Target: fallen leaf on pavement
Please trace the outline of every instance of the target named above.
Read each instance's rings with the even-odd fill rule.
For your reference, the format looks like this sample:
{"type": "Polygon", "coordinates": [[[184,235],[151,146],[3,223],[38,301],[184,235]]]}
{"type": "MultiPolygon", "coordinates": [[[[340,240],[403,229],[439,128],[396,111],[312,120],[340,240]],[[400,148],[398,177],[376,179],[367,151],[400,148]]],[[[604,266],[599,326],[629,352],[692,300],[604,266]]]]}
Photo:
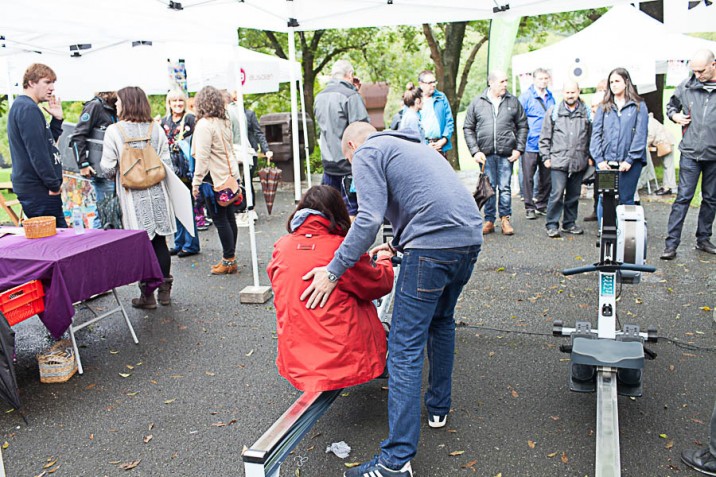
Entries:
{"type": "Polygon", "coordinates": [[[145,436],[143,439],[143,441],[145,444],[149,442],[153,439],[153,435],[150,434],[150,435],[145,436]]]}
{"type": "Polygon", "coordinates": [[[174,402],[175,402],[176,398],[172,398],[174,399],[165,400],[164,403],[166,404],[170,404],[174,402]]]}
{"type": "Polygon", "coordinates": [[[138,466],[141,461],[141,459],[139,459],[134,461],[121,464],[119,467],[124,470],[130,470],[138,466]]]}
{"type": "Polygon", "coordinates": [[[476,472],[475,465],[477,464],[477,460],[473,460],[469,462],[462,466],[462,468],[471,470],[474,472],[476,472]]]}
{"type": "Polygon", "coordinates": [[[534,449],[536,447],[536,443],[532,440],[528,440],[528,446],[532,449],[534,449]]]}
{"type": "Polygon", "coordinates": [[[358,462],[353,462],[349,463],[344,463],[345,467],[350,468],[356,467],[360,465],[360,463],[358,462]]]}
{"type": "Polygon", "coordinates": [[[567,464],[569,460],[567,456],[566,452],[563,452],[561,456],[561,461],[565,464],[567,464]]]}
{"type": "Polygon", "coordinates": [[[449,453],[449,456],[458,456],[464,454],[465,451],[461,450],[459,451],[454,451],[449,453]]]}
{"type": "Polygon", "coordinates": [[[547,457],[550,458],[554,458],[558,453],[559,452],[555,452],[547,454],[547,457]]]}
{"type": "Polygon", "coordinates": [[[127,378],[131,376],[131,373],[119,373],[120,376],[124,378],[127,378]]]}

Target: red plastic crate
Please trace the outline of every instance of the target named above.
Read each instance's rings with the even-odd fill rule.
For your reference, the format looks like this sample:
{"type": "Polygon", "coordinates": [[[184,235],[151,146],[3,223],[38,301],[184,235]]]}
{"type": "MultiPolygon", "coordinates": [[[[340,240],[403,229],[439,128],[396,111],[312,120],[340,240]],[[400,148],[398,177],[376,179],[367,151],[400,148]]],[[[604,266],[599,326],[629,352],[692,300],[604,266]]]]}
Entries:
{"type": "Polygon", "coordinates": [[[34,280],[11,289],[4,292],[0,293],[0,310],[5,316],[9,324],[12,326],[45,310],[44,301],[44,289],[40,280],[34,280]]]}

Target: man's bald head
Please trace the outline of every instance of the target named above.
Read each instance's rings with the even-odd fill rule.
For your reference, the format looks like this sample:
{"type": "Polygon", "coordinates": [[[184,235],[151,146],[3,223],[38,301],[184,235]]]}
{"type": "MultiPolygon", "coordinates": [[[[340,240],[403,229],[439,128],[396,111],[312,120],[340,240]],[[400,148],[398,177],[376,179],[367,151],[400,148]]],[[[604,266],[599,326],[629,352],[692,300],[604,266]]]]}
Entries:
{"type": "Polygon", "coordinates": [[[342,149],[343,153],[349,162],[352,162],[353,155],[354,151],[362,145],[366,141],[367,137],[377,131],[375,127],[368,123],[364,122],[354,122],[349,125],[343,133],[342,142],[342,149]]]}
{"type": "Polygon", "coordinates": [[[690,67],[697,79],[702,83],[716,81],[716,64],[714,54],[711,50],[705,49],[697,51],[692,57],[690,61],[690,67]]]}

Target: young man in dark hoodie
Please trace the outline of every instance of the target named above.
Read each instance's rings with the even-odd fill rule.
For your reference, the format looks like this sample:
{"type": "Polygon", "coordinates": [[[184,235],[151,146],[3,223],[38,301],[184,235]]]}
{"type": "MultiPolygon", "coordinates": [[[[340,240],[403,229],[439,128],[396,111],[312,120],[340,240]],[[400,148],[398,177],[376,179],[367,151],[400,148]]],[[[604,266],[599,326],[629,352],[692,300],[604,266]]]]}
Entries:
{"type": "Polygon", "coordinates": [[[379,246],[370,251],[371,256],[381,251],[401,251],[403,255],[400,272],[395,288],[395,299],[388,348],[388,370],[391,379],[388,400],[389,436],[381,445],[381,454],[373,460],[346,472],[345,477],[413,477],[410,460],[416,455],[420,428],[423,351],[427,345],[430,366],[429,385],[425,398],[430,428],[444,427],[451,404],[451,385],[455,340],[454,309],[463,287],[469,280],[482,242],[482,218],[470,193],[438,151],[422,143],[418,133],[411,130],[376,132],[375,128],[365,123],[353,123],[345,131],[342,140],[343,154],[351,162],[358,199],[358,213],[343,243],[327,266],[315,268],[302,278],[313,281],[301,296],[309,309],[324,305],[343,273],[354,265],[373,243],[385,217],[389,220],[395,233],[392,243],[379,246]]]}
{"type": "Polygon", "coordinates": [[[25,71],[23,79],[23,94],[15,99],[9,113],[7,131],[12,162],[11,180],[16,194],[22,206],[24,214],[29,218],[40,216],[55,216],[57,227],[66,227],[60,192],[62,181],[62,168],[60,154],[56,146],[56,142],[62,132],[63,113],[60,100],[54,96],[54,84],[57,76],[52,69],[42,64],[33,64],[25,71]],[[47,106],[43,108],[52,118],[48,126],[38,104],[48,102],[47,106]]]}

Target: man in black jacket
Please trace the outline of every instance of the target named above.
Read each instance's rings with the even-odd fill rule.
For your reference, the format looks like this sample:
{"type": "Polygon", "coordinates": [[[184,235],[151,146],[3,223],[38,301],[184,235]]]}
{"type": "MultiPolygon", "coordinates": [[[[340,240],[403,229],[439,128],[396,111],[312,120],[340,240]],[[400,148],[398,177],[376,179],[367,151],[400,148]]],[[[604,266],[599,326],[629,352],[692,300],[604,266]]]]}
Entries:
{"type": "Polygon", "coordinates": [[[663,261],[676,258],[676,250],[680,243],[683,224],[696,188],[700,175],[702,187],[702,203],[699,211],[696,235],[696,249],[711,254],[716,254],[716,246],[710,241],[714,219],[716,215],[716,109],[714,105],[716,98],[716,64],[714,53],[708,50],[700,50],[692,57],[690,64],[693,74],[677,87],[667,106],[667,117],[683,127],[683,137],[679,147],[681,152],[678,191],[670,213],[665,248],[660,257],[663,261]]]}
{"type": "MultiPolygon", "coordinates": [[[[518,160],[525,149],[528,130],[528,124],[525,112],[518,99],[507,91],[507,76],[503,71],[495,70],[488,75],[488,88],[469,105],[463,129],[466,141],[471,154],[479,164],[485,164],[485,171],[494,187],[498,188],[499,205],[502,233],[506,235],[512,235],[514,230],[510,222],[511,212],[511,183],[513,163],[518,160]]],[[[488,200],[484,208],[484,217],[483,234],[494,233],[496,216],[496,196],[488,200]]]]}
{"type": "Polygon", "coordinates": [[[56,146],[56,142],[62,132],[63,113],[60,100],[53,95],[56,75],[52,69],[43,64],[31,64],[25,72],[23,79],[23,94],[17,97],[9,111],[7,131],[12,162],[11,181],[15,192],[22,206],[24,214],[29,218],[40,216],[55,216],[56,226],[63,228],[67,226],[63,212],[60,188],[62,184],[62,167],[60,154],[56,146]],[[48,126],[38,105],[47,101],[47,107],[42,107],[52,118],[48,126]]]}
{"type": "Polygon", "coordinates": [[[580,91],[578,84],[572,80],[567,80],[563,87],[563,101],[549,108],[546,113],[539,138],[539,151],[545,167],[550,171],[551,181],[551,193],[548,201],[546,223],[548,237],[560,237],[559,220],[563,210],[562,232],[578,235],[583,234],[583,230],[576,224],[582,179],[589,162],[589,149],[591,134],[591,124],[589,110],[579,97],[580,91]]]}
{"type": "MultiPolygon", "coordinates": [[[[102,145],[95,143],[103,137],[103,133],[109,125],[117,122],[116,103],[117,99],[116,92],[98,92],[94,98],[83,105],[83,109],[71,139],[71,147],[74,153],[80,173],[83,177],[90,178],[95,194],[97,205],[106,198],[111,197],[115,194],[115,180],[109,179],[97,176],[97,170],[102,153],[102,145]],[[89,142],[90,138],[95,139],[96,142],[89,142]]],[[[93,223],[93,228],[100,229],[103,225],[97,213],[93,223]]]]}
{"type": "Polygon", "coordinates": [[[253,203],[248,209],[253,211],[256,200],[255,191],[253,183],[253,179],[257,163],[259,146],[269,161],[273,158],[273,153],[269,148],[269,146],[265,136],[257,118],[256,113],[248,109],[245,110],[247,125],[248,140],[254,152],[250,169],[250,175],[251,179],[250,184],[253,203]]]}

